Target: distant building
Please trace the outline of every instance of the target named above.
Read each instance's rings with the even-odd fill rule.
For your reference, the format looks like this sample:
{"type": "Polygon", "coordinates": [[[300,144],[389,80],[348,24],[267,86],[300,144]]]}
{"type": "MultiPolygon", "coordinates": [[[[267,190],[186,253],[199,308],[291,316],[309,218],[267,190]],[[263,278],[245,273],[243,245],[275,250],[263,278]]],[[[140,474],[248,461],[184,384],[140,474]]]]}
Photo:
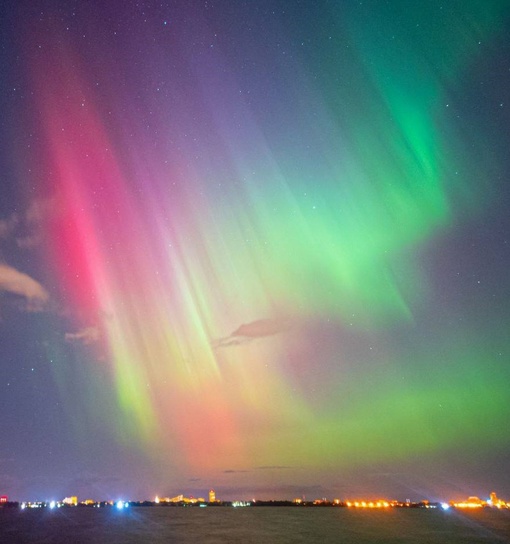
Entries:
{"type": "Polygon", "coordinates": [[[489,502],[491,506],[498,508],[508,508],[509,505],[505,501],[498,498],[496,492],[495,493],[494,491],[490,493],[490,500],[489,502]]]}
{"type": "Polygon", "coordinates": [[[62,503],[69,506],[77,506],[78,502],[78,500],[77,496],[70,496],[72,497],[67,497],[63,499],[62,503]]]}
{"type": "Polygon", "coordinates": [[[475,496],[470,496],[467,500],[467,501],[452,503],[456,508],[480,508],[485,507],[487,503],[479,498],[475,496]]]}
{"type": "Polygon", "coordinates": [[[211,489],[209,492],[209,502],[212,503],[216,502],[216,498],[215,491],[211,489]]]}
{"type": "Polygon", "coordinates": [[[7,503],[8,501],[8,496],[4,495],[3,495],[1,496],[0,497],[0,503],[7,503]]]}

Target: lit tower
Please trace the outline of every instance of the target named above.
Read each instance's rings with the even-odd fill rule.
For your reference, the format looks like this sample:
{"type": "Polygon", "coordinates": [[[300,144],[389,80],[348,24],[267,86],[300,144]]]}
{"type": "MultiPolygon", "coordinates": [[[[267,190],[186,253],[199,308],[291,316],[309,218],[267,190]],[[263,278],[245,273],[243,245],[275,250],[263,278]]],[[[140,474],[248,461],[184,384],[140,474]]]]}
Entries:
{"type": "Polygon", "coordinates": [[[495,493],[494,491],[490,493],[490,499],[491,505],[495,507],[500,508],[505,505],[503,501],[497,497],[496,491],[495,493]]]}
{"type": "Polygon", "coordinates": [[[209,492],[209,502],[212,503],[216,502],[216,498],[215,491],[211,489],[209,492]]]}

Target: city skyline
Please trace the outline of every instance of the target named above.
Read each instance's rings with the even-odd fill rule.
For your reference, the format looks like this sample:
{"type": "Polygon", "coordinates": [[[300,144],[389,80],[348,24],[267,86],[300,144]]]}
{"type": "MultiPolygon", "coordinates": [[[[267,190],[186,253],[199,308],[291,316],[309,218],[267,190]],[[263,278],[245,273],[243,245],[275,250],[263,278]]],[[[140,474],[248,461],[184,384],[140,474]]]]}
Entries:
{"type": "Polygon", "coordinates": [[[0,340],[0,492],[9,496],[151,496],[214,489],[224,498],[323,496],[376,495],[435,500],[447,495],[466,497],[494,488],[509,498],[510,416],[510,199],[510,64],[510,4],[507,0],[428,2],[328,1],[126,1],[23,0],[3,2],[0,8],[0,340]]]}
{"type": "Polygon", "coordinates": [[[397,507],[415,507],[447,510],[451,508],[472,510],[482,508],[510,509],[510,503],[499,497],[495,491],[491,491],[486,499],[481,499],[477,496],[470,496],[461,500],[443,497],[440,501],[400,499],[369,495],[364,497],[355,495],[347,498],[330,498],[324,497],[311,499],[304,496],[295,498],[291,500],[282,498],[258,499],[254,497],[249,500],[242,500],[236,499],[224,500],[216,497],[216,492],[211,488],[203,497],[186,496],[182,493],[174,497],[157,496],[152,499],[134,499],[126,497],[119,497],[115,500],[93,499],[79,499],[77,495],[72,495],[62,499],[30,500],[10,499],[5,495],[0,496],[0,507],[10,508],[15,507],[24,508],[47,508],[52,509],[64,507],[75,507],[79,506],[96,507],[114,506],[121,509],[131,506],[231,506],[235,507],[260,506],[338,506],[350,508],[373,509],[397,507]]]}

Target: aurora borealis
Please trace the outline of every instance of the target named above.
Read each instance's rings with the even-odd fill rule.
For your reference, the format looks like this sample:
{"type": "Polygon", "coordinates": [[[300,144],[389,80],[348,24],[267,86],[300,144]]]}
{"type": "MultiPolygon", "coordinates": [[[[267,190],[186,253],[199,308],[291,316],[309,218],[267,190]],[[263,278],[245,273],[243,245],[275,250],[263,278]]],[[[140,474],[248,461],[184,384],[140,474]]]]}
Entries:
{"type": "Polygon", "coordinates": [[[432,499],[445,490],[481,494],[493,488],[510,497],[510,480],[505,469],[510,453],[509,237],[510,49],[508,41],[510,2],[494,0],[410,3],[403,0],[324,1],[82,2],[7,2],[2,8],[0,248],[0,492],[21,493],[137,494],[148,496],[214,488],[224,496],[341,495],[345,492],[404,493],[432,499]]]}

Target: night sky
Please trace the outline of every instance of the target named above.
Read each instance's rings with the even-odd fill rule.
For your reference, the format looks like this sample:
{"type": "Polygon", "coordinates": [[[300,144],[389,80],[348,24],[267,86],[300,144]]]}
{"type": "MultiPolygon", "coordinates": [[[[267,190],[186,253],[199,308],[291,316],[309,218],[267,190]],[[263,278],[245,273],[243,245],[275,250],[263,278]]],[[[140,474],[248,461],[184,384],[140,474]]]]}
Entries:
{"type": "Polygon", "coordinates": [[[220,498],[371,497],[451,499],[496,492],[510,500],[510,2],[494,0],[341,0],[2,1],[0,5],[0,493],[15,499],[57,499],[75,493],[82,499],[149,498],[179,494],[204,496],[212,486],[220,498]]]}

